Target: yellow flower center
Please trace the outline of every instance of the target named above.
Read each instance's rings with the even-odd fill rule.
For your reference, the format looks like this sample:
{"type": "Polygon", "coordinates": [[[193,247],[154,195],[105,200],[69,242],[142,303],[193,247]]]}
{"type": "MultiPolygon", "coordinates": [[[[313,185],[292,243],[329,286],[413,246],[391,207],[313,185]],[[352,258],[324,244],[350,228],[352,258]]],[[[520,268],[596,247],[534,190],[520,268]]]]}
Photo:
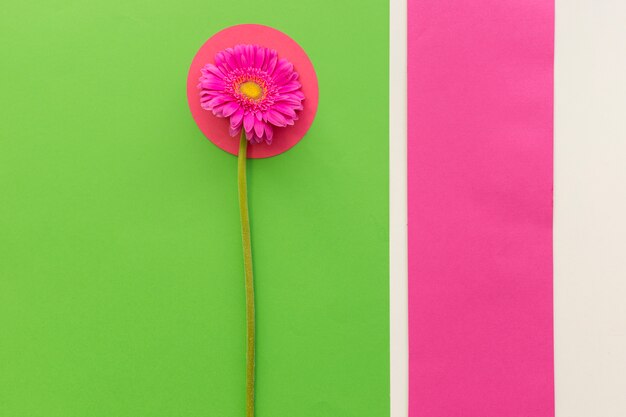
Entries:
{"type": "Polygon", "coordinates": [[[242,94],[253,100],[257,100],[261,98],[263,94],[263,90],[260,85],[252,81],[246,81],[239,86],[239,89],[242,94]]]}

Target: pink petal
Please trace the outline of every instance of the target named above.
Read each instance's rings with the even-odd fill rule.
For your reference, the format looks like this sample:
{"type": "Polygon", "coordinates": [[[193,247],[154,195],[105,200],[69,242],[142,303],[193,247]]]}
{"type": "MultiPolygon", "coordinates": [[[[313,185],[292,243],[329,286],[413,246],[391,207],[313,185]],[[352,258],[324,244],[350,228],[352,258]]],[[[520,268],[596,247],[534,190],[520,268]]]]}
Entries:
{"type": "Polygon", "coordinates": [[[254,126],[254,121],[255,117],[254,113],[246,113],[244,117],[244,128],[247,133],[252,131],[252,130],[254,126]]]}
{"type": "Polygon", "coordinates": [[[286,104],[291,106],[295,109],[297,109],[297,107],[301,107],[301,100],[295,97],[283,96],[284,97],[279,97],[276,99],[276,103],[279,104],[286,104]]]}
{"type": "Polygon", "coordinates": [[[214,115],[218,117],[224,117],[223,113],[223,109],[226,104],[218,106],[211,108],[207,108],[210,110],[211,110],[214,115]]]}
{"type": "Polygon", "coordinates": [[[201,94],[200,97],[201,97],[200,99],[201,103],[207,103],[207,104],[216,96],[209,95],[205,95],[201,94]]]}
{"type": "Polygon", "coordinates": [[[293,119],[297,116],[293,108],[287,105],[281,104],[277,104],[273,106],[274,107],[272,108],[281,113],[289,118],[293,119]]]}
{"type": "Polygon", "coordinates": [[[236,111],[240,109],[240,107],[239,103],[235,102],[230,102],[225,105],[224,105],[222,109],[222,113],[224,117],[228,117],[235,113],[236,111]]]}
{"type": "Polygon", "coordinates": [[[264,126],[266,141],[269,144],[271,144],[273,136],[273,129],[271,125],[267,124],[264,125],[264,126]]]}
{"type": "Polygon", "coordinates": [[[264,62],[265,52],[264,48],[256,48],[255,59],[255,67],[258,68],[262,68],[264,62]]]}
{"type": "Polygon", "coordinates": [[[227,103],[230,99],[227,97],[222,96],[218,96],[209,100],[208,103],[209,106],[214,107],[227,103]]]}
{"type": "Polygon", "coordinates": [[[261,69],[269,73],[268,68],[270,63],[272,59],[276,54],[276,51],[270,49],[264,48],[264,56],[265,56],[263,65],[261,69]]]}
{"type": "Polygon", "coordinates": [[[229,68],[226,68],[226,62],[225,55],[223,51],[221,51],[215,55],[215,65],[219,68],[223,70],[229,68]]]}
{"type": "Polygon", "coordinates": [[[275,51],[273,51],[274,53],[270,59],[268,66],[266,70],[269,73],[267,74],[272,74],[276,65],[278,59],[276,55],[275,56],[275,51]]]}
{"type": "Polygon", "coordinates": [[[282,84],[290,81],[290,77],[293,72],[293,66],[290,62],[285,59],[281,59],[278,64],[274,72],[273,76],[275,80],[278,84],[282,84]]]}
{"type": "Polygon", "coordinates": [[[283,59],[278,60],[277,64],[274,70],[271,74],[272,75],[277,75],[281,73],[284,69],[287,66],[288,62],[286,59],[282,58],[283,59]]]}
{"type": "Polygon", "coordinates": [[[274,125],[279,127],[283,127],[287,125],[287,122],[284,116],[280,113],[274,110],[271,109],[267,111],[266,116],[268,121],[274,125]]]}
{"type": "Polygon", "coordinates": [[[203,80],[202,79],[200,84],[202,89],[215,90],[220,91],[224,89],[225,85],[223,81],[215,79],[211,80],[207,79],[203,80]]]}
{"type": "Polygon", "coordinates": [[[245,113],[243,108],[240,108],[231,116],[230,121],[231,126],[235,128],[240,128],[243,120],[244,113],[245,113]]]}
{"type": "Polygon", "coordinates": [[[239,67],[240,66],[235,57],[233,49],[229,48],[225,50],[225,59],[227,63],[231,69],[235,69],[239,67]]]}
{"type": "Polygon", "coordinates": [[[241,127],[237,128],[233,128],[232,126],[229,126],[229,133],[231,137],[235,137],[240,135],[241,131],[241,127]]]}
{"type": "Polygon", "coordinates": [[[199,85],[197,87],[201,90],[199,93],[201,97],[208,96],[215,97],[222,94],[219,92],[211,90],[205,90],[201,88],[201,84],[197,84],[199,85]]]}
{"type": "Polygon", "coordinates": [[[257,120],[255,120],[254,125],[254,130],[257,136],[260,137],[263,135],[265,123],[261,121],[257,120]]]}
{"type": "Polygon", "coordinates": [[[204,68],[204,69],[214,75],[220,79],[223,79],[225,74],[223,73],[222,72],[219,68],[212,64],[207,64],[204,68]]]}
{"type": "Polygon", "coordinates": [[[301,88],[301,84],[299,82],[293,81],[289,83],[284,85],[283,85],[278,88],[279,93],[287,93],[292,92],[301,88]]]}
{"type": "Polygon", "coordinates": [[[255,66],[255,60],[256,56],[255,51],[255,47],[252,45],[247,45],[245,49],[246,49],[246,53],[245,54],[247,63],[248,61],[249,66],[255,66]]]}

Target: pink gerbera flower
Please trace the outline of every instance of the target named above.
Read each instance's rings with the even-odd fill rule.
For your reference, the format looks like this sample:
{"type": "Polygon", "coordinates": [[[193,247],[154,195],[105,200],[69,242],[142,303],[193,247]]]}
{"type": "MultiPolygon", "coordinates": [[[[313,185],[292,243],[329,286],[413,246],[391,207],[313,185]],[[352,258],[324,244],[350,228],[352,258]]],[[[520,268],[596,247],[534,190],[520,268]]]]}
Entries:
{"type": "Polygon", "coordinates": [[[304,98],[298,78],[298,73],[294,71],[293,65],[285,59],[279,59],[275,50],[255,45],[238,45],[233,48],[229,48],[216,54],[214,64],[208,64],[201,70],[202,74],[199,85],[202,108],[212,111],[216,117],[230,118],[230,135],[237,136],[244,129],[247,140],[251,142],[271,144],[274,127],[282,127],[294,124],[298,117],[297,112],[303,109],[302,102],[304,98]]]}

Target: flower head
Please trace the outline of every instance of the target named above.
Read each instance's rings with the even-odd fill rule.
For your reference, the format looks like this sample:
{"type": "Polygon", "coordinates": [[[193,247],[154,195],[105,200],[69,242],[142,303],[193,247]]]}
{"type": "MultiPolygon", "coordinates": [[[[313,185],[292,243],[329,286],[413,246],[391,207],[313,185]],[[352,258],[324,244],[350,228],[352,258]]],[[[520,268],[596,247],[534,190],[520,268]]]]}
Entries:
{"type": "Polygon", "coordinates": [[[275,50],[255,45],[238,45],[233,48],[229,48],[216,54],[214,64],[207,64],[202,68],[199,83],[201,105],[204,109],[212,111],[215,116],[230,119],[230,135],[237,136],[244,129],[248,141],[254,143],[266,142],[271,145],[274,128],[292,125],[298,119],[297,112],[303,109],[302,102],[304,98],[298,78],[298,74],[291,63],[285,59],[279,59],[275,50]]]}

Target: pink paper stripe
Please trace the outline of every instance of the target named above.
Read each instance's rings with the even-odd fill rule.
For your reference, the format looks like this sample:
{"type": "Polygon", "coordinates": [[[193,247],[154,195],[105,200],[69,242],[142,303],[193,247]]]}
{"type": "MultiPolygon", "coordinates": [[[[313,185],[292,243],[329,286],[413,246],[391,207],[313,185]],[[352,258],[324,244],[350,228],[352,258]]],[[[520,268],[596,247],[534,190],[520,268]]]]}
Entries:
{"type": "Polygon", "coordinates": [[[550,417],[554,416],[552,294],[553,42],[554,20],[554,0],[409,0],[408,55],[409,132],[408,163],[410,374],[410,417],[550,417]]]}

